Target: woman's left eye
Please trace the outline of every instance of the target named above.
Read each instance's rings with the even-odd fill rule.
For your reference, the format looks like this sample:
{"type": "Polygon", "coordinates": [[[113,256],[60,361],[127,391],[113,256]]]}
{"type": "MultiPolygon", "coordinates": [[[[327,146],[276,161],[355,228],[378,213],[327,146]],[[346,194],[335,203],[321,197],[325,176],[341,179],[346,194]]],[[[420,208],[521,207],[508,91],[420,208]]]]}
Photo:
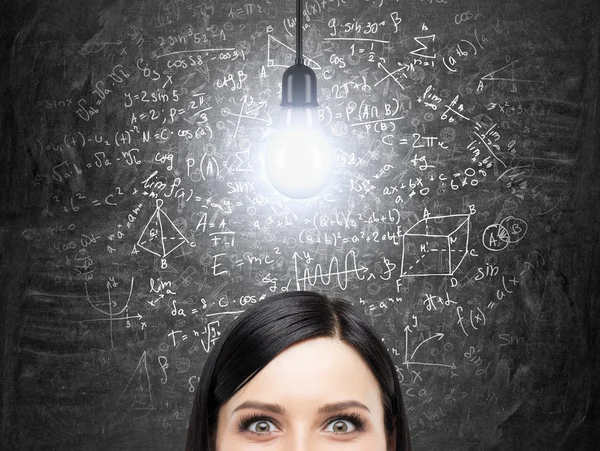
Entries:
{"type": "Polygon", "coordinates": [[[344,433],[349,433],[354,432],[360,430],[360,425],[356,425],[351,421],[347,419],[342,418],[338,418],[331,421],[328,425],[333,425],[333,430],[326,429],[329,431],[337,434],[344,433]],[[348,431],[349,425],[355,429],[348,431]]]}

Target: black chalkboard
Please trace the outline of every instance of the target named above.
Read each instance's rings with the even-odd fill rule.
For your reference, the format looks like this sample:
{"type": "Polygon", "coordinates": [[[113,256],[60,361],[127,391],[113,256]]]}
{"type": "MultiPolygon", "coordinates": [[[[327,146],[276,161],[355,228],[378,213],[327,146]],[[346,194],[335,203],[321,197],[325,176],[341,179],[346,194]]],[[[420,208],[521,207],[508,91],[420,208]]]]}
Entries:
{"type": "Polygon", "coordinates": [[[305,61],[317,74],[320,115],[335,155],[334,180],[321,194],[306,200],[290,200],[273,190],[260,162],[278,120],[282,73],[295,59],[295,4],[288,1],[229,2],[180,0],[115,1],[33,0],[5,2],[2,8],[1,84],[0,301],[1,449],[182,450],[192,398],[206,355],[231,321],[248,306],[283,290],[308,289],[349,299],[381,335],[396,364],[405,398],[415,450],[597,450],[599,422],[599,225],[599,9],[596,1],[390,0],[310,0],[305,3],[305,61]]]}

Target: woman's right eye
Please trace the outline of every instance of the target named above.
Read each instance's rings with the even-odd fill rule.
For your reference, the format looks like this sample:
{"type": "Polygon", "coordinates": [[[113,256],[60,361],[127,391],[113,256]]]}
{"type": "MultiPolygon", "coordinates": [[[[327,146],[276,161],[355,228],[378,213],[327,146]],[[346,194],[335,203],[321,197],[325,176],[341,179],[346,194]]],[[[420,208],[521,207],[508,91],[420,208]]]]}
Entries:
{"type": "Polygon", "coordinates": [[[273,432],[269,427],[269,425],[273,425],[273,423],[269,421],[263,419],[263,420],[254,421],[248,425],[250,429],[250,431],[254,433],[265,434],[267,435],[273,432]],[[256,430],[252,429],[252,425],[256,425],[256,430]]]}
{"type": "Polygon", "coordinates": [[[269,435],[274,431],[270,430],[269,425],[274,425],[274,423],[270,421],[265,418],[258,415],[252,415],[250,416],[241,418],[238,429],[241,432],[246,432],[248,431],[254,434],[263,435],[269,435]],[[253,429],[253,425],[256,425],[256,429],[253,429]]]}

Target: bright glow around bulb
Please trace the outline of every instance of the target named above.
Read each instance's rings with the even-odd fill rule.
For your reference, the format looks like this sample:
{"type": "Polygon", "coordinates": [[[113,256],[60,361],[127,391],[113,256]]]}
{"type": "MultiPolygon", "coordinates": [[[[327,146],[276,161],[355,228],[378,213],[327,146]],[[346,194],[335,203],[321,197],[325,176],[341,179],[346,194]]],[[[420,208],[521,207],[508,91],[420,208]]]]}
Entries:
{"type": "Polygon", "coordinates": [[[268,178],[275,189],[282,194],[290,198],[299,199],[309,198],[318,194],[329,184],[333,171],[333,153],[319,123],[317,108],[285,108],[282,123],[279,129],[274,133],[265,156],[265,167],[268,178]]]}

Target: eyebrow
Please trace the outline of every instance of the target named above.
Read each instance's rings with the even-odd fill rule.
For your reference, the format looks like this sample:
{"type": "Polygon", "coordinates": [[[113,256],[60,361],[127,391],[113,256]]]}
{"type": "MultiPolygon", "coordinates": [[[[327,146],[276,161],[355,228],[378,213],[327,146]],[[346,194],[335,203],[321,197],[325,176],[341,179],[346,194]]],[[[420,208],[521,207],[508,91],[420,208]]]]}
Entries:
{"type": "MultiPolygon", "coordinates": [[[[236,411],[247,408],[253,408],[268,411],[276,414],[283,415],[285,414],[285,408],[279,404],[265,403],[257,401],[246,401],[234,409],[232,413],[232,417],[236,411]]],[[[367,406],[355,400],[348,400],[335,403],[329,403],[322,406],[318,409],[318,414],[335,412],[353,407],[363,409],[371,413],[367,406]]]]}

